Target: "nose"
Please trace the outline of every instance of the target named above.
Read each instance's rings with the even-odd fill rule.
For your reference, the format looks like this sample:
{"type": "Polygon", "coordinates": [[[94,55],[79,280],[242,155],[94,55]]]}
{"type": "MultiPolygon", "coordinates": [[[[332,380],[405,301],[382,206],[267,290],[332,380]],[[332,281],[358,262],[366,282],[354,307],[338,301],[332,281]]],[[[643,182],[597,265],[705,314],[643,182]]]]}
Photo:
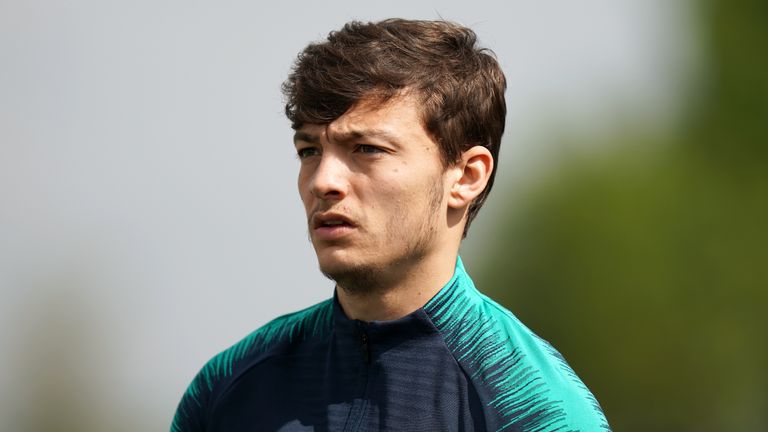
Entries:
{"type": "Polygon", "coordinates": [[[344,162],[336,155],[331,151],[324,151],[320,161],[311,177],[309,187],[312,194],[316,197],[323,200],[341,200],[347,195],[348,187],[348,168],[344,162]]]}

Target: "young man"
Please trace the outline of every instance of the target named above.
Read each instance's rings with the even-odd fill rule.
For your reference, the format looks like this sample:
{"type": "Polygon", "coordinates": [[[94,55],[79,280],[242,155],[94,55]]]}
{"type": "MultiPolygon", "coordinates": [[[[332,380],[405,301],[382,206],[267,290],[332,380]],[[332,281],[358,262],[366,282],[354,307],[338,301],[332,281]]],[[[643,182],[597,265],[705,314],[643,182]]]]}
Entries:
{"type": "Polygon", "coordinates": [[[300,55],[284,87],[287,115],[295,129],[294,142],[300,162],[298,187],[307,215],[309,233],[322,272],[337,283],[333,298],[302,311],[277,318],[211,360],[194,379],[179,406],[171,431],[486,431],[603,431],[609,429],[598,403],[555,349],[532,333],[509,312],[477,291],[457,255],[460,243],[491,187],[505,119],[505,79],[496,61],[487,51],[477,48],[473,31],[449,22],[388,20],[376,23],[351,22],[321,43],[309,45],[300,55]]]}

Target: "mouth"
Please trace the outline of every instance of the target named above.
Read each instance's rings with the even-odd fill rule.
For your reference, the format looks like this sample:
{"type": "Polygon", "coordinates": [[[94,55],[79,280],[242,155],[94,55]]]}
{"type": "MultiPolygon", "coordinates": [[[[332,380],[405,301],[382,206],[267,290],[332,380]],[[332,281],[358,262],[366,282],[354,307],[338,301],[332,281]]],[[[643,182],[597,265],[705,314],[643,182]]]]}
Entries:
{"type": "Polygon", "coordinates": [[[323,213],[321,214],[315,214],[312,219],[312,226],[314,229],[326,227],[356,227],[355,223],[350,219],[343,215],[335,213],[323,213]]]}
{"type": "Polygon", "coordinates": [[[350,219],[343,215],[335,213],[324,213],[320,214],[315,214],[312,218],[312,230],[316,239],[325,241],[336,240],[351,233],[358,226],[350,219]]]}

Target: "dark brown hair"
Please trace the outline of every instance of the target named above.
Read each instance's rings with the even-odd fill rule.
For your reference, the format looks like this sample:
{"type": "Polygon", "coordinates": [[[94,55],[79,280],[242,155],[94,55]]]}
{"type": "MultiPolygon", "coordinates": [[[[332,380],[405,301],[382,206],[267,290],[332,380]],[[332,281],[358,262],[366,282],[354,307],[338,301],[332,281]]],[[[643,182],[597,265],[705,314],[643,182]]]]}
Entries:
{"type": "Polygon", "coordinates": [[[471,29],[447,21],[424,21],[390,19],[374,23],[349,22],[339,31],[331,32],[326,41],[310,44],[299,54],[292,71],[282,88],[286,99],[285,113],[296,130],[306,123],[326,124],[335,120],[361,99],[373,97],[383,102],[404,91],[413,91],[422,101],[422,117],[425,128],[441,149],[444,166],[450,166],[460,160],[462,152],[476,145],[486,146],[494,158],[494,169],[485,190],[470,204],[464,236],[491,189],[498,164],[498,154],[505,123],[506,109],[504,94],[507,82],[491,50],[477,47],[477,37],[471,29]]]}

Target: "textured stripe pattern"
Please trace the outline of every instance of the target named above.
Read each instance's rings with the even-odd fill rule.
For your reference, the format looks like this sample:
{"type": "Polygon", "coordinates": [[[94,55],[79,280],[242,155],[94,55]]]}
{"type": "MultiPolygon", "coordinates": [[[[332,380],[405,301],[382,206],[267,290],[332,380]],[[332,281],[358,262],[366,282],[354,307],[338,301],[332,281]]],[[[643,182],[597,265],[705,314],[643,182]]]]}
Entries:
{"type": "Polygon", "coordinates": [[[347,318],[336,297],[296,313],[277,318],[209,361],[196,376],[182,399],[172,425],[171,432],[338,431],[529,431],[533,432],[600,431],[610,430],[598,403],[562,357],[551,345],[531,332],[508,311],[477,291],[459,259],[452,280],[422,308],[395,321],[363,322],[347,318]]]}
{"type": "Polygon", "coordinates": [[[204,398],[203,394],[210,396],[214,391],[214,387],[232,376],[238,363],[247,357],[252,357],[261,353],[266,353],[270,346],[279,342],[292,342],[298,339],[314,338],[326,336],[330,332],[332,321],[333,300],[329,299],[313,306],[297,312],[279,317],[253,332],[233,346],[214,357],[203,367],[188,388],[179,406],[171,427],[171,432],[182,432],[182,423],[191,421],[202,424],[204,420],[199,414],[204,411],[208,401],[204,398]]]}
{"type": "Polygon", "coordinates": [[[508,311],[478,291],[459,260],[454,277],[424,308],[443,337],[447,346],[478,389],[491,414],[488,426],[489,430],[504,431],[610,431],[601,408],[596,400],[565,360],[551,345],[533,333],[508,311]]]}

